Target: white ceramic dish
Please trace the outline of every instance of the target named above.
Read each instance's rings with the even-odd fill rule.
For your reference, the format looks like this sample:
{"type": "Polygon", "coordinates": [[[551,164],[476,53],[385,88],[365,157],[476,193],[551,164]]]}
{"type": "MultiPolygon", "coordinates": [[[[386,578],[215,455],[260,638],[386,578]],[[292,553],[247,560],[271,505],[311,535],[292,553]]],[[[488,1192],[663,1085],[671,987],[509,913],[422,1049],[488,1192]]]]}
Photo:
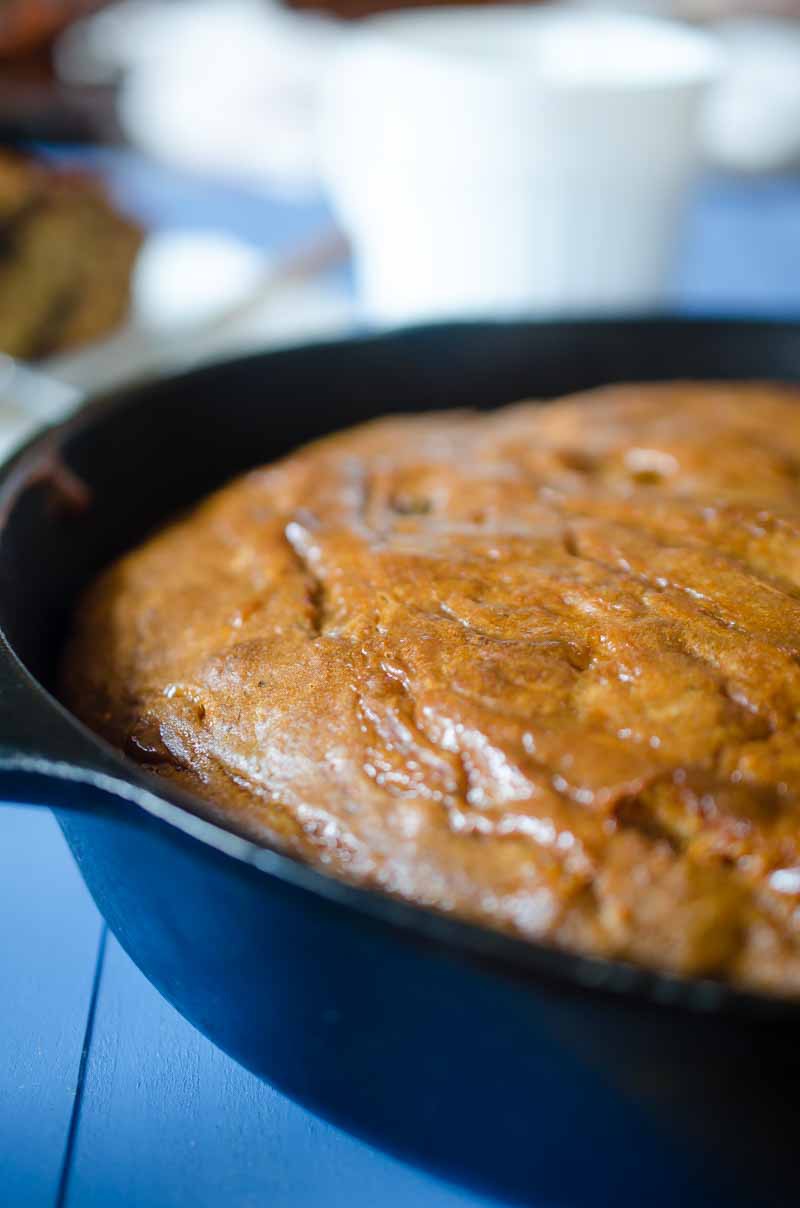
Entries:
{"type": "Polygon", "coordinates": [[[546,6],[414,10],[368,19],[340,45],[323,91],[321,142],[323,173],[337,212],[353,243],[360,294],[369,317],[383,321],[501,312],[648,309],[661,300],[682,204],[698,160],[698,114],[704,93],[719,67],[715,40],[686,26],[642,16],[546,6]]]}

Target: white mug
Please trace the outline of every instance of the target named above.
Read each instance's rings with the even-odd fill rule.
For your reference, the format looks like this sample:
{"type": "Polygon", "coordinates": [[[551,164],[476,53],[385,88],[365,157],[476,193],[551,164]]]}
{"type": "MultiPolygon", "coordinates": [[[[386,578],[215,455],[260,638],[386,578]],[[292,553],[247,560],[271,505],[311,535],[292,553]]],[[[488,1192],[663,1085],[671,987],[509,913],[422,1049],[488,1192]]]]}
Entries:
{"type": "Polygon", "coordinates": [[[323,87],[320,153],[323,177],[337,213],[353,244],[358,291],[367,317],[382,322],[520,311],[579,311],[653,308],[661,301],[683,201],[698,160],[698,111],[705,89],[718,69],[718,53],[712,37],[678,24],[637,15],[542,6],[414,10],[372,17],[344,39],[323,87]]]}

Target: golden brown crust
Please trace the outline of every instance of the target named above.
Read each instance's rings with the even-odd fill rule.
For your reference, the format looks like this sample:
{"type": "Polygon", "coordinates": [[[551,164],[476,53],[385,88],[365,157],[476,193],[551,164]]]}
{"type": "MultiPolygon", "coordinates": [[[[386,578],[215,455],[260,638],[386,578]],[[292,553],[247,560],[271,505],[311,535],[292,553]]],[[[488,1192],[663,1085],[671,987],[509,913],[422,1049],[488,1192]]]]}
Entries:
{"type": "Polygon", "coordinates": [[[683,972],[725,976],[782,992],[800,992],[800,392],[768,386],[681,384],[608,388],[546,406],[524,404],[486,416],[451,414],[382,420],[307,447],[281,463],[247,474],[114,565],[91,587],[78,612],[63,671],[63,697],[82,718],[140,761],[192,788],[228,826],[345,876],[522,936],[683,972]]]}

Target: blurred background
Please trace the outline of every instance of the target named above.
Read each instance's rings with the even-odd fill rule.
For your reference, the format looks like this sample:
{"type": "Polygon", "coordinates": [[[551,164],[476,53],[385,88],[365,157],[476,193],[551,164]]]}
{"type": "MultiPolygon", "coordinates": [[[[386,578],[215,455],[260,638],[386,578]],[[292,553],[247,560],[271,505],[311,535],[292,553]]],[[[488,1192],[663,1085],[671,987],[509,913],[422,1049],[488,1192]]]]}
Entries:
{"type": "MultiPolygon", "coordinates": [[[[649,0],[633,5],[566,5],[383,10],[385,0],[0,0],[0,351],[46,371],[81,392],[235,351],[389,323],[519,311],[600,313],[665,309],[788,315],[800,310],[800,2],[796,0],[649,0]]],[[[22,381],[6,362],[0,428],[6,445],[23,431],[22,381]]]]}

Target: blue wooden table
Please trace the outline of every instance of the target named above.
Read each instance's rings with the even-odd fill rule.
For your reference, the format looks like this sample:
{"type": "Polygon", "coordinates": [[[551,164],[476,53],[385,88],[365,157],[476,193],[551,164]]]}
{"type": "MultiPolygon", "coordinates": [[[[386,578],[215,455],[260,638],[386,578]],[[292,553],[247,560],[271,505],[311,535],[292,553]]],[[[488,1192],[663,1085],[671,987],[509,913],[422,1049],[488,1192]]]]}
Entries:
{"type": "MultiPolygon", "coordinates": [[[[4,1208],[185,1208],[451,1208],[480,1208],[484,1201],[405,1167],[331,1128],[239,1068],[184,1022],[157,994],[109,936],[78,876],[53,818],[46,812],[0,805],[0,1205],[4,1208]]],[[[709,181],[697,196],[676,268],[673,297],[680,308],[800,316],[800,180],[709,181]]],[[[129,201],[155,226],[221,226],[270,250],[279,250],[318,228],[324,213],[319,203],[291,206],[151,169],[132,157],[105,155],[101,165],[129,201]]]]}

